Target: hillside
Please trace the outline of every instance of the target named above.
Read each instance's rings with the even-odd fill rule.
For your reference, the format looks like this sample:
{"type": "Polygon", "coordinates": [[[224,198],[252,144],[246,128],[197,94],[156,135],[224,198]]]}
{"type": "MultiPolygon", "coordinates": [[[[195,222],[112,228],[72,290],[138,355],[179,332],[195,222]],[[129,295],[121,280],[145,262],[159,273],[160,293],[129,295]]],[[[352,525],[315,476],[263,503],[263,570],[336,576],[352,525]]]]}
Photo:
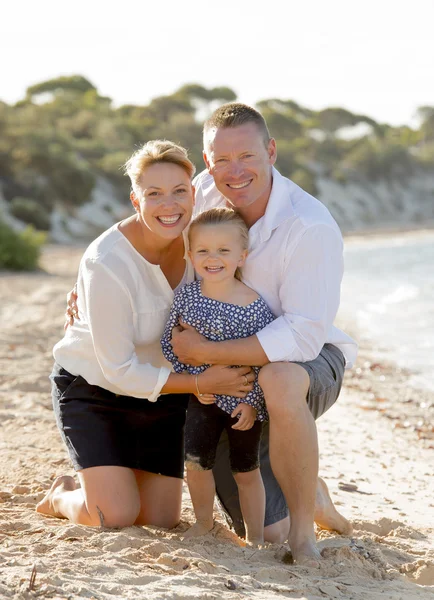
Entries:
{"type": "MultiPolygon", "coordinates": [[[[81,75],[53,79],[28,88],[25,98],[13,106],[0,101],[0,218],[19,228],[28,222],[38,229],[49,231],[53,241],[87,240],[129,212],[129,185],[121,167],[135,149],[146,140],[158,138],[171,139],[187,147],[199,171],[203,168],[201,132],[204,118],[220,103],[236,100],[235,92],[226,87],[208,89],[196,84],[186,84],[170,95],[155,98],[146,106],[113,106],[111,99],[100,95],[93,84],[81,75]]],[[[345,233],[376,228],[416,227],[434,218],[434,107],[426,106],[418,108],[418,127],[394,127],[337,107],[314,111],[291,100],[267,98],[256,105],[265,117],[278,146],[277,168],[327,205],[345,233]]]]}

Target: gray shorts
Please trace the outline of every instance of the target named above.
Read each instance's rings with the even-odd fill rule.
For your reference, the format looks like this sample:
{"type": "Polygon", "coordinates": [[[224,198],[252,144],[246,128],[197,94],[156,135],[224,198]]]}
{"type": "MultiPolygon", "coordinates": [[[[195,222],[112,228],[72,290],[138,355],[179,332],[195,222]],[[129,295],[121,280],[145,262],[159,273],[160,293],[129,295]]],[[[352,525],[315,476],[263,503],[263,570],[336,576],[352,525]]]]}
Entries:
{"type": "MultiPolygon", "coordinates": [[[[315,360],[307,362],[296,362],[308,372],[310,379],[310,385],[307,397],[307,402],[312,415],[316,419],[326,412],[336,401],[340,392],[344,375],[345,361],[343,354],[338,348],[330,344],[325,344],[319,355],[315,360]]],[[[237,534],[244,537],[245,533],[242,515],[239,503],[237,486],[231,472],[229,461],[229,449],[227,437],[224,431],[217,450],[216,462],[213,471],[216,484],[217,497],[229,523],[235,530],[237,534]]],[[[260,454],[260,468],[266,493],[265,527],[277,522],[288,516],[288,510],[284,496],[274,476],[271,468],[268,450],[269,444],[269,422],[263,426],[260,454]]]]}

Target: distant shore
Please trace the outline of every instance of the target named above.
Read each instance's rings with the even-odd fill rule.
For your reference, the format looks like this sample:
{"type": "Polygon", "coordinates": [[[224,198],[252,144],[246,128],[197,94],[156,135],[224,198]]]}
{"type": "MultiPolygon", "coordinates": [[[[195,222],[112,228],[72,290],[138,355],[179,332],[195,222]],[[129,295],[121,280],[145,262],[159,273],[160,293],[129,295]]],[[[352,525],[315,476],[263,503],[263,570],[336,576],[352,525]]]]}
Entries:
{"type": "Polygon", "coordinates": [[[358,231],[348,231],[343,233],[343,235],[345,242],[359,242],[370,241],[378,239],[386,239],[396,237],[401,237],[409,238],[413,237],[430,236],[434,235],[434,220],[428,220],[418,226],[414,224],[407,226],[399,225],[386,227],[370,228],[358,231]]]}

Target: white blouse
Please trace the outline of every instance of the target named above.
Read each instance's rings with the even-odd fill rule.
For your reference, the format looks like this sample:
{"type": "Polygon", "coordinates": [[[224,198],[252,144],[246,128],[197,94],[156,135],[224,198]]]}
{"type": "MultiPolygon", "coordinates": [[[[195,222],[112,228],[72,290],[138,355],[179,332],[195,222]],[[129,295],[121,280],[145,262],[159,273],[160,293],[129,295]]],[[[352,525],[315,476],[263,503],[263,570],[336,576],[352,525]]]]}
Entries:
{"type": "MultiPolygon", "coordinates": [[[[56,361],[73,375],[81,375],[89,384],[97,385],[114,393],[156,401],[172,370],[171,364],[162,356],[160,339],[169,315],[174,293],[160,267],[147,261],[119,230],[117,223],[101,235],[87,248],[81,260],[77,284],[79,318],[67,330],[62,340],[55,345],[53,354],[56,361]]],[[[187,255],[187,240],[184,234],[186,269],[181,283],[191,282],[194,278],[194,271],[187,255]]]]}

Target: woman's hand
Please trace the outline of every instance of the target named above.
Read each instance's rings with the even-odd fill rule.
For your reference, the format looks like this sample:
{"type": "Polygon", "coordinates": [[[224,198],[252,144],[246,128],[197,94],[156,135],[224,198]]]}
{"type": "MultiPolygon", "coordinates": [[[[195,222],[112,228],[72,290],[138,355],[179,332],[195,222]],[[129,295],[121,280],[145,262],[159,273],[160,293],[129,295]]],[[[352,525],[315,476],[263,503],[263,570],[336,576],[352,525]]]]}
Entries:
{"type": "Polygon", "coordinates": [[[69,326],[73,325],[75,319],[78,319],[77,297],[77,285],[76,282],[73,288],[67,295],[67,306],[65,314],[64,330],[66,330],[69,326]]]}
{"type": "Polygon", "coordinates": [[[240,403],[235,410],[231,413],[231,417],[235,418],[240,415],[238,420],[232,427],[232,429],[243,431],[249,430],[253,425],[256,419],[257,411],[255,408],[250,405],[244,403],[240,403]]]}
{"type": "Polygon", "coordinates": [[[239,398],[244,398],[253,388],[253,383],[255,379],[255,375],[251,368],[247,366],[239,367],[234,367],[219,365],[214,365],[198,375],[197,380],[198,387],[201,394],[229,395],[239,398]]]}

